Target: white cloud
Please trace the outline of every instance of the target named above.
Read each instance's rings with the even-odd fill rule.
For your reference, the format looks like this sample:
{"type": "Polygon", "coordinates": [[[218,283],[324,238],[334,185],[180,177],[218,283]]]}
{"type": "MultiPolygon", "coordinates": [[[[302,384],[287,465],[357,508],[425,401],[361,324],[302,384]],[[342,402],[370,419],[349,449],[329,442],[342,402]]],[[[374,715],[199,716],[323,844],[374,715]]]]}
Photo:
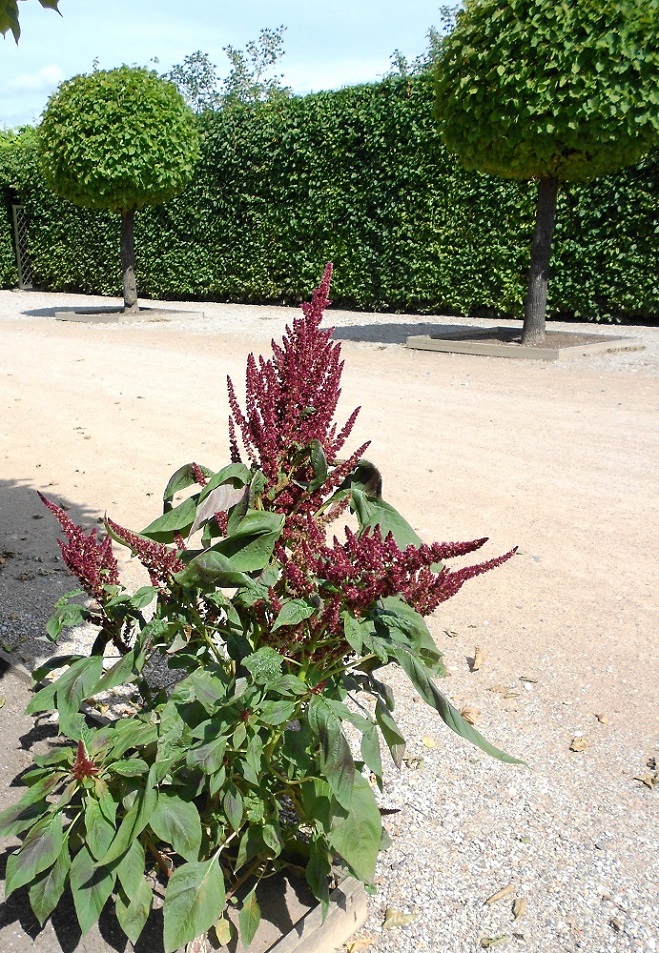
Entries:
{"type": "Polygon", "coordinates": [[[47,65],[32,73],[23,73],[10,80],[8,84],[10,89],[18,92],[27,91],[46,91],[55,88],[64,78],[64,74],[58,65],[47,65]]]}

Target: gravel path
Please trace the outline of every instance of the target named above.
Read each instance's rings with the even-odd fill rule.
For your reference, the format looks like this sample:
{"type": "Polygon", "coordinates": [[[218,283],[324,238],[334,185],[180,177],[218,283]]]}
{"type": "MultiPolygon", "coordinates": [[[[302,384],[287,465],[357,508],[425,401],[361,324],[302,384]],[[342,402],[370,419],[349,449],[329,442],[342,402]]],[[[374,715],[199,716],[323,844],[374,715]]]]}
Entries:
{"type": "MultiPolygon", "coordinates": [[[[479,710],[477,726],[492,742],[526,761],[528,768],[499,764],[452,736],[395,671],[388,679],[398,692],[397,717],[408,739],[408,759],[399,773],[392,765],[382,797],[383,806],[400,810],[386,818],[394,846],[381,857],[369,920],[353,951],[466,953],[490,947],[531,953],[656,951],[659,947],[659,804],[652,759],[659,757],[657,571],[659,330],[650,328],[624,329],[643,342],[644,350],[581,357],[550,364],[410,351],[401,346],[407,334],[464,325],[489,326],[486,320],[327,312],[344,346],[344,414],[362,404],[354,443],[373,438],[369,456],[383,468],[385,497],[402,511],[425,539],[469,539],[489,533],[488,557],[518,544],[521,554],[502,568],[472,582],[430,621],[451,673],[442,687],[453,701],[479,710]],[[412,917],[405,926],[383,928],[387,908],[412,917]],[[480,670],[470,670],[477,645],[485,656],[480,670]],[[505,897],[489,904],[484,901],[506,887],[505,897]]],[[[227,460],[225,375],[241,384],[248,350],[265,350],[294,314],[291,309],[184,303],[179,309],[206,313],[159,323],[96,325],[53,321],[56,308],[95,303],[93,298],[0,291],[0,554],[0,642],[27,662],[49,649],[37,640],[54,598],[71,586],[57,557],[55,529],[34,495],[39,488],[70,504],[72,518],[94,522],[106,509],[120,522],[137,528],[152,519],[169,473],[188,459],[219,467],[227,460]]],[[[16,940],[0,927],[0,946],[19,953],[40,949],[39,940],[16,940]]],[[[605,327],[598,334],[617,336],[621,329],[605,327]]]]}

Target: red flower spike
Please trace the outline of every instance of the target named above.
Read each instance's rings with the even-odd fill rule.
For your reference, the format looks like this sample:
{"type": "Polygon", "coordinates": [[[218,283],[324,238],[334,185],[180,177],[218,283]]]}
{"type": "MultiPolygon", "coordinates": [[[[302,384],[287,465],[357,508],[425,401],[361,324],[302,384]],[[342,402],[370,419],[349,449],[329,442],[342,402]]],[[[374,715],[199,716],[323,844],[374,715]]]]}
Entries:
{"type": "Polygon", "coordinates": [[[62,508],[42,494],[37,493],[45,506],[54,514],[67,538],[67,541],[57,540],[64,562],[71,572],[76,575],[85,591],[101,603],[107,598],[104,586],[119,584],[119,571],[117,562],[113,554],[111,540],[107,536],[100,540],[96,528],[86,535],[80,526],[74,524],[62,508]]]}
{"type": "Polygon", "coordinates": [[[150,540],[122,527],[106,516],[106,523],[113,535],[133,552],[148,571],[152,584],[157,585],[164,582],[173,574],[182,570],[184,565],[179,556],[178,550],[171,549],[163,544],[150,540]]]}
{"type": "Polygon", "coordinates": [[[99,772],[99,767],[92,761],[88,758],[84,743],[81,739],[78,743],[76,757],[72,767],[72,775],[77,781],[81,781],[86,778],[96,776],[99,772]]]}

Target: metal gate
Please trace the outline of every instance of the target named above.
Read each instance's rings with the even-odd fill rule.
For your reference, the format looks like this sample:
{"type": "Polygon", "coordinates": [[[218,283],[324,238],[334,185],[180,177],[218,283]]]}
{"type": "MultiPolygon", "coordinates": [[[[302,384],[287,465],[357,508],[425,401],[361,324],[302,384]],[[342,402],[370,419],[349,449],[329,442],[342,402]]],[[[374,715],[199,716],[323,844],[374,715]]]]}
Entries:
{"type": "Polygon", "coordinates": [[[28,289],[32,287],[33,278],[31,257],[29,250],[27,218],[22,205],[12,205],[12,210],[14,230],[14,237],[20,289],[28,289]]]}

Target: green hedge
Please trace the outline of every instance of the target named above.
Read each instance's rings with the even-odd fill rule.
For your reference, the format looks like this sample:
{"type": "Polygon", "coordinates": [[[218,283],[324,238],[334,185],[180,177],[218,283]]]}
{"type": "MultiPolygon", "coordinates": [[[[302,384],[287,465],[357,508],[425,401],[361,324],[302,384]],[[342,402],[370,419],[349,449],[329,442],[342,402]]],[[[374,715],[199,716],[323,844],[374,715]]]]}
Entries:
{"type": "MultiPolygon", "coordinates": [[[[534,209],[534,186],[463,171],[444,150],[431,111],[433,92],[430,77],[395,80],[202,115],[202,156],[193,182],[179,198],[137,214],[136,230],[138,281],[141,295],[165,298],[290,303],[299,301],[317,281],[326,260],[334,261],[333,301],[338,306],[363,310],[521,316],[531,241],[534,209]]],[[[560,198],[548,314],[563,318],[651,320],[659,316],[659,292],[654,265],[657,249],[656,196],[659,185],[659,158],[655,154],[636,167],[588,185],[570,186],[560,198]]],[[[78,209],[55,198],[43,184],[31,145],[22,151],[20,193],[31,223],[31,246],[36,282],[45,288],[119,294],[118,218],[78,209]]]]}

